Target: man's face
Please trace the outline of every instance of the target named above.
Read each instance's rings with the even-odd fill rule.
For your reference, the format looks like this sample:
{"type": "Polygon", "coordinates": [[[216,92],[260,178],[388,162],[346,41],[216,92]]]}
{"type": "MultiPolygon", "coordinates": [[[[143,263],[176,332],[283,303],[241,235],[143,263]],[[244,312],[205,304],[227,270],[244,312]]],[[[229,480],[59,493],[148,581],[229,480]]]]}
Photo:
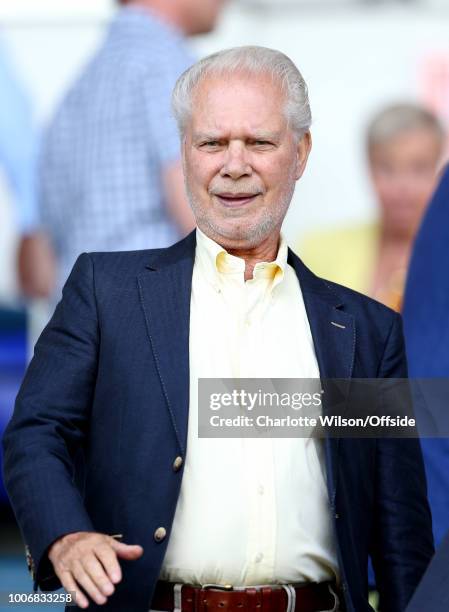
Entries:
{"type": "Polygon", "coordinates": [[[184,26],[186,32],[191,35],[204,34],[213,30],[215,26],[222,8],[227,0],[178,0],[178,8],[180,12],[184,26]]]}
{"type": "Polygon", "coordinates": [[[301,139],[290,129],[284,112],[285,98],[279,84],[266,75],[252,76],[241,74],[207,77],[198,85],[193,97],[193,111],[185,131],[183,143],[183,159],[187,190],[198,227],[225,248],[253,248],[279,232],[293,194],[295,183],[303,173],[311,145],[309,132],[301,139]]]}
{"type": "Polygon", "coordinates": [[[380,205],[383,222],[387,231],[392,234],[406,238],[410,238],[414,236],[436,184],[436,172],[441,153],[441,142],[435,133],[429,129],[422,128],[403,133],[382,144],[375,145],[370,152],[370,167],[373,184],[380,205]]]}

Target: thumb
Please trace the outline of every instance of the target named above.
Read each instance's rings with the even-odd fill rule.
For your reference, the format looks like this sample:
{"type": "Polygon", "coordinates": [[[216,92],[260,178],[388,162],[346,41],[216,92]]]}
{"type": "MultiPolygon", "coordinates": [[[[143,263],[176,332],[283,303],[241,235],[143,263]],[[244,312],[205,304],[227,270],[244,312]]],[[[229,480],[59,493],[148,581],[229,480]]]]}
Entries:
{"type": "Polygon", "coordinates": [[[119,542],[114,540],[111,544],[118,557],[128,560],[133,560],[137,559],[142,556],[143,552],[143,547],[139,545],[130,545],[119,542]]]}

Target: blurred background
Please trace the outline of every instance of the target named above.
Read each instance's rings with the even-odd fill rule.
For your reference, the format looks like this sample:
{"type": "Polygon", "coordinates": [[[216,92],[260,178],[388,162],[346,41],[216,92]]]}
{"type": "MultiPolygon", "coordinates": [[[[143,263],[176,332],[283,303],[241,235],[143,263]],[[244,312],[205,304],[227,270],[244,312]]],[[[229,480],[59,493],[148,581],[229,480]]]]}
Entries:
{"type": "MultiPolygon", "coordinates": [[[[284,228],[289,243],[316,272],[370,294],[399,310],[410,245],[447,153],[446,130],[449,126],[449,9],[447,0],[235,0],[225,3],[213,32],[191,37],[187,43],[194,58],[227,47],[252,43],[281,49],[295,61],[308,84],[313,117],[313,149],[307,171],[299,183],[284,228]],[[382,112],[390,107],[395,113],[383,116],[382,112]],[[352,249],[345,259],[343,245],[352,249]],[[395,216],[390,210],[403,211],[395,216]]],[[[0,0],[0,64],[0,74],[0,129],[0,435],[12,412],[14,399],[33,346],[60,293],[60,283],[32,268],[54,248],[57,261],[59,252],[41,214],[39,163],[41,146],[66,93],[102,45],[111,22],[124,7],[108,0],[0,0]],[[27,239],[37,233],[45,236],[34,256],[27,239]]],[[[32,589],[23,553],[23,545],[2,485],[0,481],[0,591],[26,592],[32,589]]],[[[69,238],[72,218],[77,210],[68,210],[66,231],[69,238]]],[[[92,250],[89,242],[79,250],[92,250]]]]}

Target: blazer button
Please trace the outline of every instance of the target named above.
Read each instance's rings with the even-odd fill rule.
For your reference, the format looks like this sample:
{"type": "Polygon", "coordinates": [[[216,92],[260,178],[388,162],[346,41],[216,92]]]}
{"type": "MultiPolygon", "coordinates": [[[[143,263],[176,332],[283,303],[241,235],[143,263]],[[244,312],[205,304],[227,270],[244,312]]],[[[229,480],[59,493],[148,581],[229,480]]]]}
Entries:
{"type": "Polygon", "coordinates": [[[163,527],[158,527],[154,533],[154,538],[156,542],[160,542],[164,540],[166,536],[166,529],[163,527]]]}
{"type": "Polygon", "coordinates": [[[177,472],[179,471],[182,466],[183,462],[183,458],[181,456],[177,456],[174,461],[172,466],[174,471],[177,472]]]}

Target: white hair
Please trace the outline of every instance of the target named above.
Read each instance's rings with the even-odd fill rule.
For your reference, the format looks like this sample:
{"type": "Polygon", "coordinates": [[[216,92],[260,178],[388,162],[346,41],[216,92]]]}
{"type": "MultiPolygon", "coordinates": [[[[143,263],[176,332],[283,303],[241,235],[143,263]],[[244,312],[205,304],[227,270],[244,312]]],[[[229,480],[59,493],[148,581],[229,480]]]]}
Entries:
{"type": "Polygon", "coordinates": [[[309,130],[312,121],[307,86],[300,72],[291,59],[279,51],[259,46],[242,46],[223,50],[208,56],[196,63],[182,74],[177,81],[172,96],[172,110],[182,136],[192,111],[192,98],[196,87],[205,77],[213,75],[228,75],[234,72],[239,72],[252,75],[269,74],[271,78],[278,81],[286,96],[285,112],[290,128],[300,136],[309,130]]]}

